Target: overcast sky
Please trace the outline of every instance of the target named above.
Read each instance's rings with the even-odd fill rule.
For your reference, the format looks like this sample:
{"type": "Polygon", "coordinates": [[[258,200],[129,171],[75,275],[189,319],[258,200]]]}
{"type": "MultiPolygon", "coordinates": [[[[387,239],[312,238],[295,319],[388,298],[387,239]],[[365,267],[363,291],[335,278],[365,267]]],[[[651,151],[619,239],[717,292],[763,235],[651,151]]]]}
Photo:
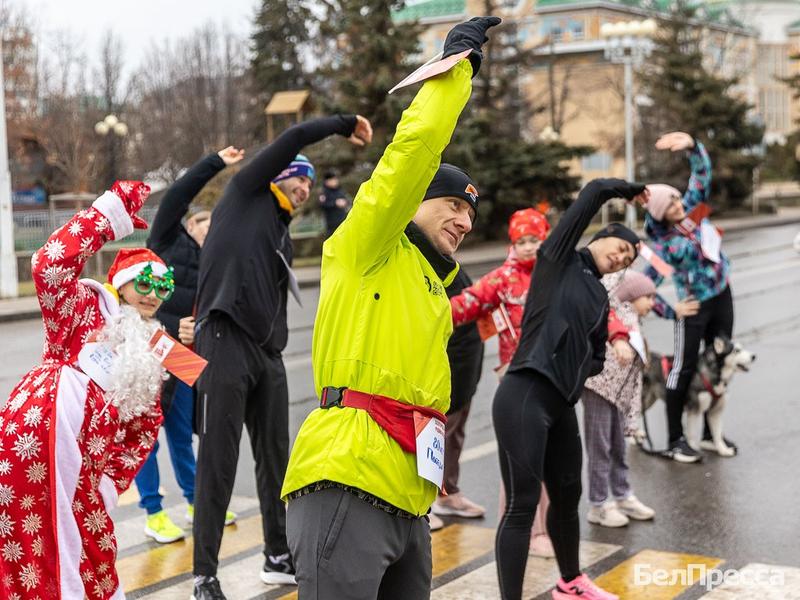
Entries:
{"type": "Polygon", "coordinates": [[[128,69],[135,67],[143,56],[148,43],[165,39],[178,39],[210,21],[220,25],[226,25],[231,31],[245,35],[250,34],[252,17],[260,0],[0,0],[1,3],[17,7],[23,6],[28,14],[34,18],[36,28],[44,37],[56,30],[67,29],[77,33],[84,39],[84,49],[91,62],[96,58],[101,38],[107,29],[112,29],[123,41],[128,69]]]}

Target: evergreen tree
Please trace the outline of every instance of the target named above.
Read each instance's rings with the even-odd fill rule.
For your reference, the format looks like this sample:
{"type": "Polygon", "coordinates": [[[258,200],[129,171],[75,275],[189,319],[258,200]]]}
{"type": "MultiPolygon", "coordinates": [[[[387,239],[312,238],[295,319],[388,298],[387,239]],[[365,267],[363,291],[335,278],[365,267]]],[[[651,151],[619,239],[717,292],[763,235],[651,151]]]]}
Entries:
{"type": "Polygon", "coordinates": [[[651,106],[640,109],[641,130],[637,138],[639,171],[636,177],[644,181],[659,181],[673,184],[680,189],[685,188],[687,176],[685,158],[654,150],[654,143],[658,136],[669,131],[680,130],[692,134],[705,144],[711,156],[713,167],[712,202],[716,207],[735,208],[752,194],[753,170],[761,161],[751,150],[762,141],[763,127],[748,117],[752,106],[738,96],[735,89],[739,82],[736,78],[726,78],[711,73],[704,67],[701,46],[702,29],[697,26],[697,6],[680,2],[675,5],[669,18],[663,22],[651,60],[641,76],[642,90],[652,101],[651,106]]]}
{"type": "Polygon", "coordinates": [[[251,62],[251,74],[256,92],[266,101],[277,91],[292,90],[303,88],[308,83],[302,57],[309,43],[309,27],[312,21],[312,14],[305,2],[298,0],[262,0],[261,5],[257,10],[251,42],[252,55],[251,62]]]}
{"type": "Polygon", "coordinates": [[[324,115],[338,112],[360,114],[371,120],[374,132],[372,144],[361,150],[334,140],[328,140],[309,150],[321,168],[334,168],[343,173],[345,186],[350,189],[367,178],[392,138],[403,109],[407,106],[417,89],[405,88],[391,95],[386,93],[414,69],[410,59],[418,54],[420,28],[416,23],[394,22],[392,13],[403,8],[404,3],[392,0],[333,0],[327,3],[318,25],[318,47],[316,53],[321,62],[313,82],[316,96],[321,99],[321,107],[324,115]]]}

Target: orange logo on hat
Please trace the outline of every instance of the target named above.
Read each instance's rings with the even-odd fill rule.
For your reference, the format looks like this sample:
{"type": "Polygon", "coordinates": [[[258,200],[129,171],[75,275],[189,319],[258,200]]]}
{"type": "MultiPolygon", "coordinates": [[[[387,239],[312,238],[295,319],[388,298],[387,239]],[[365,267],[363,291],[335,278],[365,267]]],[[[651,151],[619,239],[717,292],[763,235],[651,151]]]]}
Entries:
{"type": "Polygon", "coordinates": [[[478,193],[478,191],[473,184],[468,184],[465,189],[465,193],[467,193],[472,198],[473,202],[477,201],[478,193]]]}

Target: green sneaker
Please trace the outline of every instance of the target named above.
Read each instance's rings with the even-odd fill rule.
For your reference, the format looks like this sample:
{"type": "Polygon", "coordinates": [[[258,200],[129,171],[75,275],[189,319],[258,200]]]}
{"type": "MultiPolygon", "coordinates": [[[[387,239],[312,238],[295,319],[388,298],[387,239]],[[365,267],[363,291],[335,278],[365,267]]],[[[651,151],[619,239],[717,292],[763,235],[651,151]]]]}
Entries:
{"type": "MultiPolygon", "coordinates": [[[[187,504],[187,510],[185,516],[186,522],[193,525],[194,515],[194,508],[193,504],[187,504]]],[[[225,526],[231,525],[235,523],[237,519],[237,514],[231,511],[226,511],[225,520],[225,526]]]]}
{"type": "Polygon", "coordinates": [[[185,534],[181,528],[174,524],[165,511],[163,511],[147,516],[146,524],[144,530],[145,534],[149,537],[162,544],[175,542],[184,538],[185,534]]]}

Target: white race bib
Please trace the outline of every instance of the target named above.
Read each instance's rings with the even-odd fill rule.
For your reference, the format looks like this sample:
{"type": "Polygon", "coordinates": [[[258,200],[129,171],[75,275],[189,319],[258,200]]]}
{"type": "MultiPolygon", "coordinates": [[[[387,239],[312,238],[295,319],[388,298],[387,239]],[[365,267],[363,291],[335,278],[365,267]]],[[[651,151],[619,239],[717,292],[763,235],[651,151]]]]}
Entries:
{"type": "Polygon", "coordinates": [[[701,249],[704,256],[715,263],[719,263],[721,260],[720,250],[721,252],[721,237],[715,226],[708,221],[702,221],[700,228],[701,249]]]}
{"type": "Polygon", "coordinates": [[[414,410],[414,417],[416,436],[416,451],[418,475],[423,478],[434,483],[440,490],[442,486],[444,470],[445,426],[443,422],[435,418],[426,416],[414,410]]]}
{"type": "Polygon", "coordinates": [[[299,284],[296,275],[283,254],[280,250],[276,250],[277,253],[286,267],[288,275],[288,287],[290,292],[301,307],[302,307],[299,284]]]}
{"type": "Polygon", "coordinates": [[[82,371],[106,392],[111,387],[112,381],[111,372],[114,361],[117,356],[108,344],[97,342],[89,342],[80,351],[78,357],[78,364],[82,371]]]}
{"type": "Polygon", "coordinates": [[[640,331],[633,330],[628,333],[629,337],[629,343],[634,349],[640,357],[646,365],[648,361],[647,354],[644,339],[640,331]]]}

